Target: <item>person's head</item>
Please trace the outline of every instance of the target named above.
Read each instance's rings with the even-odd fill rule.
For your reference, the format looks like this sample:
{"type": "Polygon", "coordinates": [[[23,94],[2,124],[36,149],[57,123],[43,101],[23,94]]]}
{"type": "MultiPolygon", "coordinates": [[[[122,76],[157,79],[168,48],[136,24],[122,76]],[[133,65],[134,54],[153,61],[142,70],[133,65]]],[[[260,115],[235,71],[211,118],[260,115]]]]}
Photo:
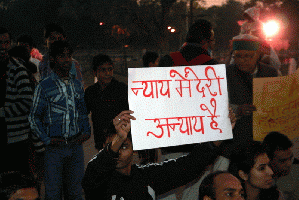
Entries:
{"type": "Polygon", "coordinates": [[[270,160],[270,166],[272,169],[274,173],[274,177],[277,178],[288,175],[290,172],[294,157],[292,150],[293,145],[289,138],[285,135],[281,133],[277,132],[271,132],[263,139],[263,144],[267,150],[267,154],[270,160]]]}
{"type": "Polygon", "coordinates": [[[242,71],[246,73],[251,74],[255,71],[258,61],[262,58],[261,47],[262,46],[260,40],[256,37],[251,35],[245,34],[240,34],[232,39],[233,43],[233,55],[234,61],[237,67],[242,71]]]}
{"type": "Polygon", "coordinates": [[[13,48],[9,50],[9,55],[13,57],[22,59],[23,61],[27,63],[29,61],[30,57],[30,52],[29,52],[27,47],[23,46],[17,46],[13,47],[13,48]]]}
{"type": "Polygon", "coordinates": [[[155,52],[147,51],[149,52],[147,52],[144,54],[142,60],[143,58],[143,66],[146,67],[157,67],[159,63],[159,54],[155,52]]]}
{"type": "Polygon", "coordinates": [[[9,58],[8,50],[9,51],[11,47],[11,36],[7,29],[3,27],[0,27],[0,63],[7,63],[9,58]]]}
{"type": "Polygon", "coordinates": [[[258,20],[253,22],[250,25],[250,32],[249,34],[257,37],[262,39],[266,39],[266,36],[264,31],[263,28],[264,25],[263,24],[261,21],[258,20]]]}
{"type": "Polygon", "coordinates": [[[92,64],[94,75],[96,78],[97,76],[97,80],[105,84],[106,84],[110,83],[113,77],[113,67],[114,67],[113,63],[111,59],[108,55],[103,54],[99,54],[95,56],[94,56],[92,64]]]}
{"type": "Polygon", "coordinates": [[[244,199],[243,194],[244,196],[244,192],[241,183],[238,178],[237,178],[228,172],[222,171],[217,171],[210,174],[206,177],[204,179],[201,184],[199,188],[199,200],[240,200],[244,199]]]}
{"type": "Polygon", "coordinates": [[[193,23],[189,29],[188,34],[187,32],[186,42],[191,43],[195,43],[200,44],[203,48],[207,50],[209,49],[213,50],[215,45],[214,32],[212,25],[210,22],[204,19],[199,19],[201,20],[197,20],[194,24],[193,23]]]}
{"type": "Polygon", "coordinates": [[[71,46],[68,42],[64,41],[55,41],[50,47],[49,51],[50,63],[51,61],[50,65],[52,69],[59,77],[64,78],[69,76],[69,72],[71,68],[72,64],[72,58],[73,50],[71,46]]]}
{"type": "Polygon", "coordinates": [[[0,199],[7,200],[37,200],[41,198],[37,189],[38,188],[36,183],[33,179],[18,172],[7,172],[9,173],[4,173],[0,175],[0,199]]]}
{"type": "Polygon", "coordinates": [[[266,151],[261,142],[255,141],[248,141],[247,145],[243,145],[233,152],[230,160],[229,171],[230,172],[240,179],[243,184],[247,195],[253,191],[253,190],[260,191],[264,189],[268,189],[272,187],[274,182],[273,177],[273,172],[269,165],[270,160],[267,155],[266,151]]]}
{"type": "Polygon", "coordinates": [[[58,41],[62,41],[66,39],[64,32],[61,26],[58,25],[53,23],[54,24],[50,24],[46,25],[45,29],[44,30],[44,35],[45,43],[47,48],[50,48],[50,46],[53,42],[58,41]]]}
{"type": "Polygon", "coordinates": [[[30,54],[31,50],[32,52],[33,46],[33,41],[32,37],[26,34],[24,34],[20,35],[17,39],[17,45],[19,46],[23,46],[27,48],[30,54]]]}
{"type": "MultiPolygon", "coordinates": [[[[130,170],[133,162],[133,148],[131,135],[130,131],[127,138],[119,150],[119,156],[117,160],[116,171],[118,171],[121,173],[125,172],[129,168],[130,170]]],[[[114,140],[113,139],[116,135],[117,134],[114,126],[112,122],[107,128],[105,131],[106,139],[104,146],[105,147],[110,143],[114,140]]]]}

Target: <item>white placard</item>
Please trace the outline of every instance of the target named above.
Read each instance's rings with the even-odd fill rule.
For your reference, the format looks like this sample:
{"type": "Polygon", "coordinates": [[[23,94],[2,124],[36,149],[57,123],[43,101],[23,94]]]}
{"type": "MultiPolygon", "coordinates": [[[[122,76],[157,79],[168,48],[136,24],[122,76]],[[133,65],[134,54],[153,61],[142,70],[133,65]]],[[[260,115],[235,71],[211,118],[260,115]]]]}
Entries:
{"type": "Polygon", "coordinates": [[[128,68],[128,93],[130,110],[133,110],[136,120],[133,120],[131,129],[133,145],[134,150],[148,149],[204,142],[211,141],[223,140],[232,138],[232,130],[228,110],[228,100],[226,74],[225,64],[209,66],[205,65],[181,67],[161,67],[139,68],[128,68]]]}

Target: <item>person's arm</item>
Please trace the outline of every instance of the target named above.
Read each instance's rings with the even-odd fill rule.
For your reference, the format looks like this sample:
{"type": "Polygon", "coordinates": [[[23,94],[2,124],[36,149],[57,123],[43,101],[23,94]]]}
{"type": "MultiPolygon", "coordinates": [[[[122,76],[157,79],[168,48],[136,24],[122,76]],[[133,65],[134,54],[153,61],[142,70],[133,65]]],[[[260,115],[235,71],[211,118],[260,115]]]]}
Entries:
{"type": "Polygon", "coordinates": [[[196,145],[193,150],[189,155],[181,157],[175,160],[172,159],[158,164],[157,163],[149,165],[143,166],[144,175],[147,177],[149,185],[154,189],[156,195],[159,195],[186,184],[201,176],[205,171],[209,165],[213,164],[220,152],[220,148],[209,142],[196,145]]]}
{"type": "Polygon", "coordinates": [[[115,127],[117,133],[113,139],[112,142],[107,145],[104,149],[100,151],[98,155],[96,156],[88,163],[82,183],[83,188],[87,191],[91,189],[98,188],[101,184],[107,183],[107,179],[109,179],[116,168],[116,160],[114,159],[118,157],[118,152],[121,147],[123,143],[126,139],[131,128],[130,119],[136,119],[132,115],[131,117],[132,111],[124,111],[114,118],[113,123],[115,127]]]}
{"type": "Polygon", "coordinates": [[[47,134],[46,132],[46,128],[44,122],[44,117],[46,114],[47,107],[46,102],[45,93],[44,95],[44,90],[40,84],[36,87],[33,101],[33,107],[32,105],[31,111],[29,115],[29,119],[30,125],[32,130],[38,138],[40,138],[45,145],[51,144],[50,143],[51,139],[50,138],[47,134]]]}
{"type": "Polygon", "coordinates": [[[4,108],[5,114],[5,116],[11,117],[15,117],[27,115],[29,114],[32,103],[33,93],[31,85],[30,87],[30,82],[28,74],[25,68],[21,67],[16,67],[14,72],[10,72],[13,73],[13,77],[17,92],[17,97],[12,103],[12,101],[7,104],[4,108]]]}

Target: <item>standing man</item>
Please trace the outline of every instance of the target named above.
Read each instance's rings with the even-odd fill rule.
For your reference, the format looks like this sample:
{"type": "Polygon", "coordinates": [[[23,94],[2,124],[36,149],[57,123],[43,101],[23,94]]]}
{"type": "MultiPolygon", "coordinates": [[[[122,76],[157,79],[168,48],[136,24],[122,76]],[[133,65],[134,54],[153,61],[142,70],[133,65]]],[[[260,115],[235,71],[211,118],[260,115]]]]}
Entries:
{"type": "MultiPolygon", "coordinates": [[[[49,49],[52,43],[56,41],[62,41],[66,40],[66,37],[63,30],[59,25],[55,24],[48,24],[45,28],[44,33],[44,37],[46,46],[46,50],[49,51],[49,49]]],[[[49,54],[47,51],[45,55],[44,55],[42,60],[39,65],[40,79],[41,80],[49,76],[52,72],[52,70],[50,66],[49,54]]],[[[80,65],[76,60],[72,59],[71,71],[79,81],[83,82],[82,70],[80,65]]]]}
{"type": "Polygon", "coordinates": [[[15,59],[9,56],[8,52],[11,47],[11,38],[6,28],[0,27],[0,109],[1,131],[1,171],[21,171],[25,174],[29,174],[29,166],[28,162],[29,154],[28,147],[29,149],[29,140],[30,126],[28,121],[28,117],[32,103],[33,92],[30,83],[29,77],[25,67],[15,59]]]}
{"type": "Polygon", "coordinates": [[[62,187],[64,190],[64,194],[66,199],[82,200],[82,191],[81,182],[84,172],[84,159],[82,143],[90,137],[90,129],[87,111],[84,101],[84,91],[82,83],[76,79],[71,70],[72,62],[72,49],[66,41],[56,41],[50,46],[49,54],[51,62],[50,65],[53,72],[51,75],[40,82],[35,91],[34,100],[34,105],[29,116],[29,120],[33,131],[41,140],[46,145],[45,156],[45,173],[44,177],[45,181],[45,199],[62,199],[62,187]]]}
{"type": "Polygon", "coordinates": [[[128,86],[124,83],[117,81],[113,76],[113,69],[114,65],[111,59],[108,55],[98,54],[93,59],[92,65],[94,74],[98,81],[93,85],[87,88],[85,92],[85,100],[88,112],[91,112],[91,114],[93,125],[93,130],[95,143],[95,147],[99,150],[103,148],[103,145],[106,139],[106,133],[107,126],[111,120],[123,110],[128,110],[128,86]]]}
{"type": "Polygon", "coordinates": [[[213,50],[215,45],[214,32],[212,25],[208,20],[201,19],[192,24],[187,34],[186,41],[178,52],[173,52],[168,55],[164,56],[160,61],[159,66],[165,67],[174,66],[202,65],[211,65],[218,64],[216,60],[212,59],[211,55],[211,51],[213,50]]]}

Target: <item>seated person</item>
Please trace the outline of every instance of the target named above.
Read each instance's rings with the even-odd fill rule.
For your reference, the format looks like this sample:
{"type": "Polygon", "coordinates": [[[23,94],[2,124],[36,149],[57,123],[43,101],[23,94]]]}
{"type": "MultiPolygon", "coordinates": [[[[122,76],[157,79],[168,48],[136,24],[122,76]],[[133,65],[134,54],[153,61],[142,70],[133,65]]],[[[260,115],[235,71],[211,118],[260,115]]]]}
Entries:
{"type": "Polygon", "coordinates": [[[265,200],[275,200],[284,199],[282,193],[274,186],[273,172],[269,165],[270,161],[266,153],[265,149],[261,143],[256,141],[252,141],[245,145],[244,145],[232,154],[229,167],[229,172],[239,178],[245,190],[246,198],[248,200],[258,200],[256,199],[265,200]]]}
{"type": "Polygon", "coordinates": [[[131,115],[134,111],[123,111],[113,119],[113,126],[107,131],[109,134],[106,140],[105,146],[88,164],[82,183],[85,194],[86,200],[96,199],[100,196],[104,199],[136,199],[140,200],[153,199],[157,196],[180,186],[184,185],[198,177],[202,174],[208,165],[213,164],[220,152],[220,148],[221,141],[210,143],[204,143],[197,145],[189,155],[173,160],[166,161],[159,164],[150,164],[142,166],[132,165],[133,159],[133,150],[130,132],[131,126],[130,120],[135,120],[135,117],[131,115]]]}
{"type": "Polygon", "coordinates": [[[0,175],[0,199],[3,200],[36,200],[40,199],[40,196],[37,187],[38,189],[36,182],[32,179],[30,177],[23,175],[19,172],[7,172],[9,173],[4,173],[0,175]]]}
{"type": "Polygon", "coordinates": [[[277,132],[271,132],[264,138],[263,143],[266,148],[268,156],[270,160],[270,166],[274,173],[273,177],[279,190],[283,192],[287,199],[299,199],[299,193],[298,189],[299,179],[299,169],[298,160],[294,159],[294,155],[292,151],[293,144],[289,138],[285,135],[281,133],[277,132]]]}
{"type": "Polygon", "coordinates": [[[237,178],[228,172],[226,171],[215,171],[204,178],[199,188],[199,196],[198,200],[244,200],[244,191],[242,187],[241,183],[238,178],[237,178]]]}

